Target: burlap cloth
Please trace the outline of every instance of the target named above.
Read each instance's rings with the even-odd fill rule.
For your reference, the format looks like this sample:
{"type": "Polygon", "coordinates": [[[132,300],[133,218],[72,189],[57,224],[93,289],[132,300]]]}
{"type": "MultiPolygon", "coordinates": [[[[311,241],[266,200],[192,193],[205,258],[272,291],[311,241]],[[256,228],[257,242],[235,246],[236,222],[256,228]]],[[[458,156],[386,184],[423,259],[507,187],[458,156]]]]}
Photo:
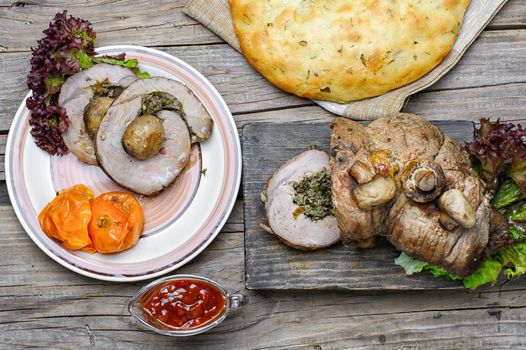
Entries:
{"type": "MultiPolygon", "coordinates": [[[[480,33],[508,0],[472,0],[466,13],[458,38],[447,58],[425,76],[412,83],[377,97],[345,104],[323,101],[314,101],[332,113],[361,120],[371,120],[401,111],[409,96],[428,87],[436,82],[455,65],[480,33]]],[[[190,0],[184,10],[185,13],[203,24],[222,38],[238,51],[240,51],[239,43],[234,31],[228,3],[228,0],[190,0]]]]}

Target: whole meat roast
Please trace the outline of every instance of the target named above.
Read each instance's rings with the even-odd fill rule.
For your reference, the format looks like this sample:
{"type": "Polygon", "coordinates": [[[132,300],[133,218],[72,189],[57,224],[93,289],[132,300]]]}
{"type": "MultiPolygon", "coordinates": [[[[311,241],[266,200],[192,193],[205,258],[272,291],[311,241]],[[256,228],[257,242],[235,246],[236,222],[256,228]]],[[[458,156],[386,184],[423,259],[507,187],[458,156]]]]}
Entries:
{"type": "Polygon", "coordinates": [[[333,208],[343,243],[365,248],[374,246],[379,237],[384,236],[398,249],[417,259],[441,266],[447,270],[460,276],[467,276],[482,263],[486,256],[494,252],[506,243],[507,221],[489,204],[492,194],[486,192],[483,184],[472,167],[468,154],[456,140],[443,134],[440,129],[420,117],[410,114],[399,114],[391,117],[378,119],[366,126],[345,118],[336,118],[331,125],[332,130],[330,158],[333,208]]]}

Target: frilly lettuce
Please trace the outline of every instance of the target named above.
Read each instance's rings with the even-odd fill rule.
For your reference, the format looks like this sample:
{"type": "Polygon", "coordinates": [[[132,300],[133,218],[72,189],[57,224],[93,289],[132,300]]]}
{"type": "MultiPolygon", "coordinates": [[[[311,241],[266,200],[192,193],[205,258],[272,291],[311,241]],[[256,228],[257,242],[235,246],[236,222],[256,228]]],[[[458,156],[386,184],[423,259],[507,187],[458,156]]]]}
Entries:
{"type": "Polygon", "coordinates": [[[402,252],[395,260],[395,264],[400,266],[405,269],[406,274],[411,275],[423,271],[430,271],[434,277],[445,277],[451,280],[461,280],[466,288],[473,289],[486,284],[495,284],[502,270],[507,278],[516,277],[526,273],[526,243],[518,243],[509,247],[503,248],[492,258],[485,260],[483,264],[472,274],[464,278],[448,272],[441,267],[417,260],[402,252]]]}

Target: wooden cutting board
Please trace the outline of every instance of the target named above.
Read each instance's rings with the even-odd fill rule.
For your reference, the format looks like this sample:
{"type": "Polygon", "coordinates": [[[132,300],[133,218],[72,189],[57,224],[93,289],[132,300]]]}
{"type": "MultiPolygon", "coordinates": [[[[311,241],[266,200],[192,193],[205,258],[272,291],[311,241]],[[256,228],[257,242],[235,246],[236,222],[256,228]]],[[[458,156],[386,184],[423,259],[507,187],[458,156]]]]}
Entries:
{"type": "MultiPolygon", "coordinates": [[[[328,151],[329,146],[330,132],[328,123],[253,123],[245,125],[242,138],[243,146],[243,177],[245,240],[245,281],[247,289],[332,289],[355,290],[414,290],[462,288],[461,283],[433,277],[427,272],[407,276],[401,267],[394,264],[394,259],[400,254],[386,241],[373,249],[363,250],[352,247],[345,247],[340,243],[330,248],[314,252],[304,252],[292,249],[281,243],[278,239],[262,230],[258,225],[265,221],[265,210],[259,196],[273,172],[288,159],[314,144],[321,150],[328,151]]],[[[474,124],[468,121],[440,121],[434,123],[447,134],[462,142],[473,140],[474,124]]]]}

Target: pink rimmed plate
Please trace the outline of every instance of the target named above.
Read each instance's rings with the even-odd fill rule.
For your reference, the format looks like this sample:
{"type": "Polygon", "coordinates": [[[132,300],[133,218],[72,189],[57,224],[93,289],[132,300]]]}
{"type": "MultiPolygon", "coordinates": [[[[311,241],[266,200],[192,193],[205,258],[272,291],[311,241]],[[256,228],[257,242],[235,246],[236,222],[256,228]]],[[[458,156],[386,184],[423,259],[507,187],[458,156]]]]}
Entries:
{"type": "Polygon", "coordinates": [[[154,198],[138,197],[144,206],[145,220],[144,232],[136,247],[114,255],[94,254],[69,250],[43,233],[38,223],[38,214],[59,190],[81,183],[93,189],[96,195],[109,191],[125,190],[111,181],[99,167],[83,164],[70,154],[63,157],[52,157],[38,148],[31,137],[28,123],[29,113],[23,100],[14,118],[7,141],[5,168],[7,187],[12,204],[17,216],[28,235],[48,256],[69,269],[83,275],[98,279],[118,282],[143,280],[161,275],[182,266],[201,252],[216,236],[226,221],[235,203],[241,179],[241,151],[237,129],[229,109],[217,91],[206,78],[188,64],[166,53],[153,49],[135,46],[121,45],[98,48],[97,53],[111,55],[125,52],[127,57],[139,59],[141,70],[149,72],[151,76],[161,76],[178,80],[186,84],[196,95],[205,106],[214,120],[214,127],[210,138],[206,142],[192,147],[192,160],[175,184],[154,198]]]}

